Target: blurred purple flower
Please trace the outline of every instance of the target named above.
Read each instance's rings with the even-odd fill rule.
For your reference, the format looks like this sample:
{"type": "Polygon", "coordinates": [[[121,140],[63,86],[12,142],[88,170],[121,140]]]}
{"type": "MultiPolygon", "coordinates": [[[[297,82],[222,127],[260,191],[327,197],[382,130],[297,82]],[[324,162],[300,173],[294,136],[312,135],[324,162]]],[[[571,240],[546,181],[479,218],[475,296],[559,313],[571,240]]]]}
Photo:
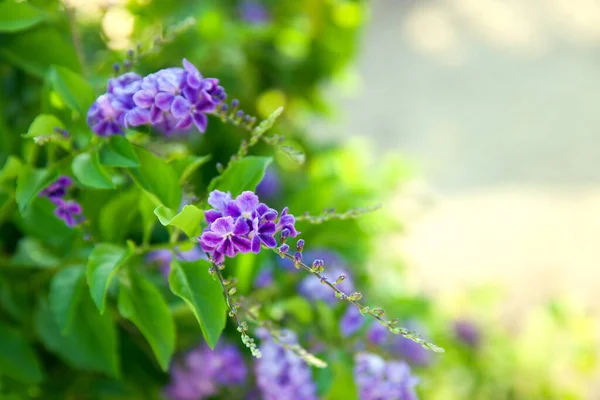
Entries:
{"type": "MultiPolygon", "coordinates": [[[[377,322],[373,322],[367,332],[367,340],[371,343],[375,345],[384,347],[390,353],[400,357],[411,365],[423,367],[428,365],[432,362],[431,352],[425,349],[419,344],[411,340],[405,338],[401,336],[390,333],[386,327],[377,322]]],[[[414,329],[415,324],[408,322],[407,327],[414,329]]]]}
{"type": "MultiPolygon", "coordinates": [[[[262,394],[264,400],[317,400],[316,386],[313,381],[310,367],[298,356],[280,344],[276,343],[266,330],[260,329],[256,333],[261,339],[260,350],[263,356],[255,362],[255,370],[257,385],[262,394]]],[[[297,338],[291,331],[282,331],[284,344],[297,344],[297,338]]]]}
{"type": "Polygon", "coordinates": [[[257,275],[254,280],[254,287],[257,288],[263,288],[269,286],[273,283],[274,279],[273,276],[273,272],[271,268],[263,268],[257,275]]]}
{"type": "MultiPolygon", "coordinates": [[[[297,291],[308,299],[315,301],[320,300],[332,305],[338,301],[333,291],[327,286],[313,276],[306,276],[300,283],[297,291]]],[[[329,280],[334,281],[342,274],[346,276],[345,280],[336,286],[345,293],[348,294],[354,290],[354,285],[351,277],[346,270],[343,269],[336,266],[328,268],[326,263],[325,265],[325,271],[322,275],[326,276],[329,280]]]]}
{"type": "Polygon", "coordinates": [[[472,347],[477,347],[479,344],[481,339],[480,332],[476,325],[470,321],[466,320],[459,320],[454,322],[454,330],[456,337],[464,343],[472,347]]]}
{"type": "Polygon", "coordinates": [[[281,182],[279,177],[274,168],[270,167],[266,171],[264,177],[256,188],[256,192],[261,198],[274,199],[278,197],[281,191],[281,182]]]}
{"type": "Polygon", "coordinates": [[[373,344],[378,345],[383,345],[389,340],[389,336],[388,328],[382,325],[378,322],[373,322],[367,332],[367,340],[373,344]]]}
{"type": "Polygon", "coordinates": [[[266,7],[258,1],[254,0],[244,0],[239,6],[241,17],[245,21],[252,24],[263,24],[269,22],[271,18],[269,13],[266,7]]]}
{"type": "MultiPolygon", "coordinates": [[[[146,262],[157,264],[162,275],[168,280],[172,258],[172,252],[168,249],[160,249],[149,252],[146,257],[146,262]]],[[[206,259],[205,254],[196,246],[189,250],[181,252],[176,250],[176,259],[182,261],[187,261],[189,262],[201,259],[206,259]]]]}
{"type": "Polygon", "coordinates": [[[343,336],[346,337],[350,336],[357,332],[362,326],[364,323],[364,318],[360,312],[355,306],[349,305],[346,311],[343,315],[340,321],[340,330],[343,336]]]}
{"type": "Polygon", "coordinates": [[[57,217],[61,219],[70,227],[77,225],[80,221],[77,217],[82,214],[82,209],[79,203],[72,201],[65,201],[61,199],[52,200],[57,206],[54,212],[57,217]]]}
{"type": "Polygon", "coordinates": [[[60,176],[58,179],[49,185],[40,192],[39,196],[48,198],[51,200],[59,199],[65,196],[69,187],[72,186],[73,182],[71,178],[67,176],[60,176]]]}
{"type": "Polygon", "coordinates": [[[418,399],[414,388],[418,382],[418,378],[411,375],[410,367],[405,362],[391,361],[387,362],[379,356],[371,353],[358,353],[355,357],[355,366],[354,371],[355,381],[358,387],[360,400],[416,400],[418,399]]]}
{"type": "Polygon", "coordinates": [[[247,371],[243,357],[237,347],[230,344],[223,344],[219,343],[213,351],[205,344],[198,347],[185,354],[180,361],[172,364],[170,372],[171,380],[164,392],[170,400],[202,400],[217,395],[223,387],[241,385],[246,381],[247,371]]]}

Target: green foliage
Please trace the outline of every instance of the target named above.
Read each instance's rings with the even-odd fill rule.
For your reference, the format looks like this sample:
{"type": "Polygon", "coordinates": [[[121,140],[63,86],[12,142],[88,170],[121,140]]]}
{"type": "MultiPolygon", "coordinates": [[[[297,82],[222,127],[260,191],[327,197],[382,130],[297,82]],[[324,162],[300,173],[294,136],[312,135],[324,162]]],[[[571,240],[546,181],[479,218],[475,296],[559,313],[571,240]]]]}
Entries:
{"type": "Polygon", "coordinates": [[[52,66],[48,73],[48,78],[52,87],[65,104],[72,110],[76,112],[80,115],[85,115],[92,104],[96,97],[93,89],[88,82],[81,76],[65,67],[57,66],[52,66]]]}
{"type": "Polygon", "coordinates": [[[104,189],[113,189],[114,187],[110,174],[104,169],[100,163],[98,153],[93,151],[80,154],[75,157],[72,162],[72,172],[81,184],[91,188],[104,189]]]}
{"type": "Polygon", "coordinates": [[[179,179],[174,168],[159,157],[144,149],[137,147],[134,150],[139,160],[140,166],[136,168],[132,168],[128,170],[134,180],[138,186],[152,196],[157,202],[171,209],[178,209],[181,202],[181,189],[179,186],[179,179]]]}
{"type": "Polygon", "coordinates": [[[0,371],[14,379],[25,382],[38,383],[42,381],[44,375],[36,356],[31,346],[25,339],[23,334],[0,322],[0,371]]]}
{"type": "Polygon", "coordinates": [[[177,214],[160,204],[154,211],[155,216],[156,215],[163,226],[174,226],[184,231],[189,238],[199,237],[201,231],[201,224],[204,219],[204,212],[193,205],[187,205],[177,214]]]}
{"type": "Polygon", "coordinates": [[[17,178],[16,195],[16,201],[21,212],[27,207],[35,196],[42,190],[56,179],[57,175],[56,171],[45,169],[36,169],[23,165],[17,178]]]}
{"type": "Polygon", "coordinates": [[[50,283],[50,288],[48,302],[50,310],[61,333],[68,333],[70,326],[77,309],[79,296],[81,295],[85,281],[85,267],[81,265],[77,265],[62,269],[54,275],[50,283]]]}
{"type": "Polygon", "coordinates": [[[130,255],[130,249],[108,244],[97,244],[90,255],[87,267],[87,280],[90,290],[91,295],[100,313],[104,313],[107,293],[111,281],[115,276],[121,266],[126,263],[130,255]]]}
{"type": "Polygon", "coordinates": [[[273,160],[269,157],[261,157],[249,156],[238,160],[232,161],[223,174],[213,179],[209,186],[209,192],[216,189],[225,192],[231,192],[232,196],[237,196],[242,192],[248,190],[254,190],[263,178],[266,169],[273,160]]]}
{"type": "Polygon", "coordinates": [[[108,166],[130,168],[140,167],[139,160],[129,141],[123,136],[115,135],[110,138],[102,147],[99,154],[99,157],[101,164],[108,166]]]}
{"type": "Polygon", "coordinates": [[[166,371],[175,347],[175,327],[170,310],[160,293],[155,286],[140,274],[130,273],[127,279],[122,279],[119,292],[118,305],[119,313],[125,318],[131,321],[140,331],[149,343],[162,369],[166,371]]]}
{"type": "Polygon", "coordinates": [[[41,10],[27,3],[10,0],[7,0],[0,3],[0,32],[15,32],[27,29],[41,22],[45,17],[45,13],[41,10]]]}
{"type": "Polygon", "coordinates": [[[225,326],[227,310],[225,302],[222,295],[222,290],[218,282],[212,279],[207,272],[211,265],[209,262],[200,260],[192,262],[187,262],[181,261],[171,263],[171,271],[169,275],[169,285],[172,292],[184,300],[191,309],[201,327],[203,335],[208,345],[212,348],[214,348],[225,326]]]}

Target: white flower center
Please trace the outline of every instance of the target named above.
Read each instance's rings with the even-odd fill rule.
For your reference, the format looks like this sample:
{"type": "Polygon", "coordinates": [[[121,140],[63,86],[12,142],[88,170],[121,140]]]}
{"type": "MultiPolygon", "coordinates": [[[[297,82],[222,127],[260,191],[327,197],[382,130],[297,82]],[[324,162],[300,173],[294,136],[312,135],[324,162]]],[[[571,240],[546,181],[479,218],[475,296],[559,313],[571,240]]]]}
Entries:
{"type": "Polygon", "coordinates": [[[249,212],[243,212],[242,215],[243,218],[246,219],[251,219],[251,213],[249,212]]]}

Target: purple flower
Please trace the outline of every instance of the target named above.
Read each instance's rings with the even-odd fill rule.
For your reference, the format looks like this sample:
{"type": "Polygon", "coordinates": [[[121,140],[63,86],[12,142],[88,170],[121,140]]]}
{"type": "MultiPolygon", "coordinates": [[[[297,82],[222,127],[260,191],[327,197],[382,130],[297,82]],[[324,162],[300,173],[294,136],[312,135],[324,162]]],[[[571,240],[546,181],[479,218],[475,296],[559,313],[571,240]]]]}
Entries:
{"type": "Polygon", "coordinates": [[[253,192],[249,191],[245,191],[238,196],[235,200],[228,203],[225,210],[225,215],[230,216],[236,219],[242,219],[247,221],[255,219],[258,216],[257,209],[259,205],[259,198],[253,192]]]}
{"type": "Polygon", "coordinates": [[[288,213],[288,207],[285,207],[282,211],[279,221],[277,225],[277,231],[287,229],[289,232],[289,236],[295,237],[300,233],[295,230],[295,217],[288,213]]]}
{"type": "Polygon", "coordinates": [[[340,329],[342,336],[347,337],[352,335],[360,329],[364,323],[364,318],[360,312],[356,307],[349,305],[346,311],[342,317],[340,321],[340,329]]]}
{"type": "Polygon", "coordinates": [[[82,208],[77,202],[73,201],[65,201],[61,199],[56,199],[53,201],[57,206],[54,212],[56,216],[64,221],[69,227],[73,227],[79,223],[77,216],[82,215],[82,208]]]}
{"type": "Polygon", "coordinates": [[[249,231],[247,223],[242,219],[238,219],[236,223],[232,217],[227,216],[219,218],[210,225],[210,230],[206,230],[201,236],[200,241],[202,249],[207,252],[211,253],[215,263],[223,263],[224,256],[233,257],[239,253],[246,253],[250,251],[251,247],[251,243],[249,239],[244,237],[249,231]]]}
{"type": "Polygon", "coordinates": [[[254,287],[257,288],[263,288],[268,286],[272,284],[274,280],[273,276],[273,272],[271,268],[263,268],[257,275],[254,280],[254,287]]]}
{"type": "Polygon", "coordinates": [[[210,194],[208,200],[208,204],[215,208],[214,209],[206,210],[205,213],[205,217],[208,223],[210,224],[220,217],[222,217],[228,204],[232,201],[231,193],[225,193],[218,190],[213,190],[210,194]]]}
{"type": "Polygon", "coordinates": [[[477,347],[479,344],[481,339],[479,329],[471,321],[465,320],[459,320],[454,322],[454,328],[455,336],[461,341],[469,346],[473,347],[477,347]]]}
{"type": "Polygon", "coordinates": [[[134,127],[149,124],[168,135],[188,131],[194,124],[201,133],[206,130],[207,120],[206,113],[215,111],[217,104],[226,98],[226,94],[216,78],[203,78],[197,68],[184,58],[183,63],[184,68],[168,68],[160,70],[145,77],[130,72],[109,80],[107,92],[99,97],[88,112],[87,123],[97,135],[106,136],[123,133],[123,129],[130,126],[134,127]]]}
{"type": "Polygon", "coordinates": [[[259,218],[255,218],[252,222],[252,230],[251,234],[252,238],[251,247],[252,252],[258,254],[261,248],[261,244],[263,244],[269,248],[275,247],[278,244],[273,236],[276,232],[276,227],[274,223],[269,221],[264,221],[259,223],[259,218]]]}
{"type": "MultiPolygon", "coordinates": [[[[257,385],[262,394],[264,400],[316,400],[316,386],[313,381],[310,367],[298,356],[280,344],[276,343],[266,330],[262,329],[256,332],[261,339],[260,349],[263,356],[255,362],[255,372],[257,385]]],[[[297,344],[297,337],[290,331],[281,331],[284,343],[291,344],[297,344]]]]}
{"type": "Polygon", "coordinates": [[[249,0],[244,0],[240,6],[240,13],[243,20],[249,23],[254,24],[263,24],[269,22],[270,18],[269,12],[264,5],[257,1],[249,0]]]}
{"type": "Polygon", "coordinates": [[[418,399],[414,388],[418,382],[418,378],[412,376],[410,368],[406,363],[394,361],[387,362],[379,356],[371,353],[358,353],[355,357],[355,366],[354,371],[355,381],[358,387],[360,400],[416,400],[418,399]]]}
{"type": "MultiPolygon", "coordinates": [[[[165,249],[160,249],[149,252],[146,258],[146,262],[157,264],[162,275],[167,279],[170,272],[170,265],[172,261],[172,254],[171,250],[165,249]]],[[[206,258],[203,252],[197,247],[193,247],[192,249],[182,252],[176,250],[176,259],[182,261],[194,261],[206,258]]]]}
{"type": "Polygon", "coordinates": [[[410,363],[411,365],[424,367],[430,364],[432,360],[431,356],[431,352],[422,347],[421,345],[409,339],[397,335],[393,335],[393,339],[389,347],[390,351],[410,363]]]}
{"type": "Polygon", "coordinates": [[[376,345],[384,345],[389,339],[389,335],[388,328],[382,325],[378,322],[373,322],[367,332],[367,340],[372,343],[376,345]]]}
{"type": "Polygon", "coordinates": [[[72,186],[73,182],[71,178],[67,176],[61,176],[55,181],[49,185],[40,192],[39,196],[50,198],[48,199],[53,200],[64,197],[69,187],[72,186]]]}
{"type": "Polygon", "coordinates": [[[263,178],[259,184],[256,189],[256,193],[262,198],[273,199],[279,195],[281,191],[281,184],[280,179],[278,175],[272,167],[267,169],[263,178]]]}
{"type": "MultiPolygon", "coordinates": [[[[298,291],[309,300],[317,301],[318,300],[323,301],[330,305],[335,304],[337,300],[334,292],[330,288],[323,284],[313,276],[306,276],[300,283],[298,287],[298,291]]],[[[325,263],[325,272],[322,274],[327,277],[329,281],[334,281],[342,274],[346,275],[346,279],[336,286],[345,293],[350,294],[354,289],[353,281],[347,271],[335,266],[330,268],[325,263]]]]}
{"type": "Polygon", "coordinates": [[[200,400],[217,395],[225,387],[241,385],[246,381],[247,371],[243,358],[237,347],[229,344],[218,344],[214,351],[207,346],[203,345],[191,350],[178,361],[172,364],[170,372],[171,378],[169,385],[164,389],[168,398],[174,400],[200,400]]]}

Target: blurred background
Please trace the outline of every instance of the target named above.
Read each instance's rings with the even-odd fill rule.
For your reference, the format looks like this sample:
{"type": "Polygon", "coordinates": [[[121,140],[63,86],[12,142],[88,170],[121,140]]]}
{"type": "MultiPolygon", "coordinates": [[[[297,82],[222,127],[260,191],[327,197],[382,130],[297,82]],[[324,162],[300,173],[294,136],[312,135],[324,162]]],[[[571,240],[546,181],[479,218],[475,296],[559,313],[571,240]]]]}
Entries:
{"type": "MultiPolygon", "coordinates": [[[[396,0],[251,0],[72,0],[60,2],[69,17],[59,21],[61,33],[69,32],[85,46],[78,56],[86,60],[82,73],[102,94],[114,62],[122,62],[139,41],[143,50],[134,69],[143,75],[190,58],[206,76],[217,76],[232,98],[238,97],[246,112],[264,118],[282,104],[286,109],[276,128],[290,146],[307,154],[304,167],[277,151],[273,173],[278,184],[271,200],[276,207],[287,205],[298,214],[306,210],[316,214],[333,205],[340,210],[382,203],[382,209],[361,219],[300,226],[309,246],[337,252],[369,297],[446,349],[443,355],[421,352],[419,346],[399,351],[420,379],[418,390],[421,400],[599,399],[600,294],[600,134],[600,67],[600,2],[593,0],[396,0]]],[[[17,66],[0,70],[6,84],[4,120],[16,132],[25,132],[40,103],[36,94],[41,84],[21,71],[42,77],[37,64],[26,59],[36,36],[26,31],[21,42],[8,36],[0,53],[17,66]],[[24,82],[36,88],[28,91],[13,82],[24,82]]],[[[251,276],[275,270],[275,288],[255,290],[257,299],[283,321],[285,302],[269,304],[278,294],[296,300],[292,278],[279,270],[275,259],[260,256],[231,261],[234,272],[246,271],[245,291],[252,287],[251,276]]],[[[203,166],[194,183],[201,188],[216,174],[213,161],[226,163],[242,137],[236,128],[213,121],[206,135],[188,140],[194,154],[214,154],[211,163],[203,166]]],[[[337,331],[329,339],[352,353],[359,338],[341,340],[337,331]]],[[[15,153],[21,143],[0,135],[0,149],[15,153]]],[[[180,340],[180,350],[199,340],[197,329],[180,340]]],[[[82,199],[84,209],[99,216],[103,205],[91,206],[96,199],[82,199]]],[[[161,151],[176,153],[181,147],[159,137],[161,151]]],[[[35,6],[56,10],[55,0],[35,0],[35,6]]],[[[274,154],[271,146],[258,146],[257,153],[274,154]]],[[[73,129],[73,136],[90,130],[84,125],[73,129]]],[[[69,49],[70,62],[78,69],[75,52],[69,49]]],[[[318,375],[316,381],[332,381],[331,376],[318,375]]],[[[55,57],[52,63],[61,63],[68,57],[55,57]]],[[[335,389],[326,399],[337,400],[335,389]]],[[[335,319],[344,312],[338,306],[335,319]]]]}

